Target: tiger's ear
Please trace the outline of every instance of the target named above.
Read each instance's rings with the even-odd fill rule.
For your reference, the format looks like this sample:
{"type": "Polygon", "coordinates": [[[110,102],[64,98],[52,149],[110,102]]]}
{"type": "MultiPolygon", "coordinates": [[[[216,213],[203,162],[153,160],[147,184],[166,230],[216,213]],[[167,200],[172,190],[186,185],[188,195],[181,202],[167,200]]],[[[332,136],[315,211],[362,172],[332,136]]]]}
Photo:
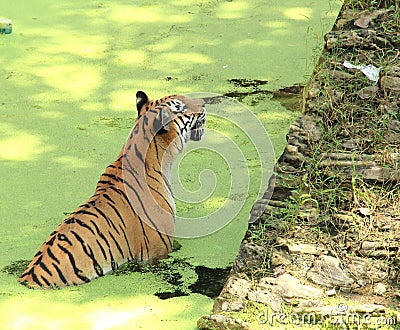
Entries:
{"type": "Polygon", "coordinates": [[[143,106],[147,104],[149,100],[148,96],[142,91],[138,91],[136,94],[136,103],[138,114],[139,115],[141,110],[143,106]]]}
{"type": "Polygon", "coordinates": [[[163,107],[163,109],[162,107],[157,115],[153,125],[154,127],[155,132],[159,134],[165,133],[169,130],[170,126],[169,124],[172,119],[169,111],[167,108],[163,107]]]}

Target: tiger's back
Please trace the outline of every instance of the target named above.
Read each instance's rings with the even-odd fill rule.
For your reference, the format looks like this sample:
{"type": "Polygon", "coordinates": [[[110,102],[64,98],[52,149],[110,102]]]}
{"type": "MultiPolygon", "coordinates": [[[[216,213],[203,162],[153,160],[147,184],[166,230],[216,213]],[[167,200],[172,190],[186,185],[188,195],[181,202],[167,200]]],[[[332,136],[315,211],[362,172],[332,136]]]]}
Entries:
{"type": "Polygon", "coordinates": [[[145,93],[137,92],[138,119],[124,147],[116,161],[108,166],[98,182],[95,193],[88,201],[79,207],[60,224],[41,247],[20,278],[20,282],[31,287],[53,288],[86,283],[115,269],[120,265],[131,260],[151,262],[167,257],[172,248],[175,207],[169,181],[169,168],[173,159],[183,148],[189,134],[197,133],[198,137],[202,137],[205,112],[202,101],[178,96],[170,96],[151,102],[145,93]]]}

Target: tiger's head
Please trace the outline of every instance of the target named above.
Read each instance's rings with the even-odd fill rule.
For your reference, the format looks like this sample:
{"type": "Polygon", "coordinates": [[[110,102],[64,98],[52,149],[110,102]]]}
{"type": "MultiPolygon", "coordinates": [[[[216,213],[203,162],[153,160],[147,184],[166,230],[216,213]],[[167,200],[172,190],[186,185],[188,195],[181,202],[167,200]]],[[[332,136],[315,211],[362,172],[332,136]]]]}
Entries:
{"type": "Polygon", "coordinates": [[[140,218],[158,232],[172,236],[174,232],[174,223],[175,205],[170,184],[172,165],[177,156],[184,148],[189,140],[199,141],[203,138],[206,113],[203,99],[191,98],[180,95],[170,95],[157,100],[150,100],[144,92],[138,91],[136,95],[136,100],[138,115],[136,122],[125,146],[123,153],[122,164],[124,176],[124,182],[127,186],[126,193],[131,204],[140,218]]]}
{"type": "Polygon", "coordinates": [[[136,102],[138,113],[138,121],[145,116],[146,125],[150,125],[148,117],[153,119],[152,127],[154,136],[157,140],[163,139],[167,146],[176,145],[177,151],[180,152],[189,140],[198,141],[204,137],[204,125],[206,117],[206,112],[203,100],[198,98],[189,98],[182,95],[173,95],[167,96],[158,100],[149,100],[148,96],[142,91],[136,92],[136,102]]]}

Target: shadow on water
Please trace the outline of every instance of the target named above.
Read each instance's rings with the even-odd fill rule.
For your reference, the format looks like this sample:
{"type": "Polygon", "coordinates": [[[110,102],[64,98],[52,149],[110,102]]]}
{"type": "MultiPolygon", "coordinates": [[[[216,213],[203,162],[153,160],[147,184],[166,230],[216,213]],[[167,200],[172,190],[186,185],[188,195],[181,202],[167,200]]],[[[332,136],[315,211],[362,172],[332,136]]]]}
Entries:
{"type": "Polygon", "coordinates": [[[250,102],[250,105],[254,106],[262,101],[266,98],[270,98],[279,102],[287,109],[291,111],[300,111],[302,108],[304,86],[300,85],[296,85],[285,87],[275,91],[264,89],[269,85],[267,80],[252,79],[234,78],[227,81],[232,85],[233,89],[230,91],[223,94],[225,96],[233,98],[240,102],[244,102],[244,99],[250,96],[254,96],[250,102]]]}
{"type": "MultiPolygon", "coordinates": [[[[203,266],[194,266],[185,260],[181,259],[172,258],[160,263],[152,264],[133,262],[129,262],[119,267],[112,275],[121,276],[136,272],[143,273],[154,273],[170,285],[171,290],[164,292],[156,292],[155,295],[163,300],[175,297],[187,296],[191,293],[198,293],[209,297],[213,299],[217,297],[221,291],[229,274],[231,268],[210,268],[203,266]],[[190,284],[186,283],[183,273],[188,270],[196,273],[197,279],[194,283],[190,284]]],[[[23,273],[30,261],[28,260],[17,260],[2,268],[0,271],[13,276],[18,277],[23,273]]]]}
{"type": "Polygon", "coordinates": [[[303,107],[303,96],[304,86],[298,85],[294,85],[292,86],[286,87],[278,90],[278,91],[273,92],[272,100],[275,100],[281,103],[287,110],[292,111],[301,111],[303,107]]]}
{"type": "Polygon", "coordinates": [[[264,80],[252,79],[234,78],[227,81],[235,88],[233,90],[228,92],[224,93],[224,96],[234,98],[240,102],[243,102],[244,98],[250,95],[267,94],[268,96],[271,92],[260,88],[263,86],[268,85],[268,81],[264,80]]]}
{"type": "Polygon", "coordinates": [[[17,260],[7,265],[0,270],[1,272],[18,277],[24,272],[30,262],[30,260],[17,260]]]}
{"type": "Polygon", "coordinates": [[[188,287],[194,293],[199,293],[207,296],[213,299],[217,297],[221,291],[227,279],[231,269],[231,267],[223,268],[210,268],[203,266],[196,266],[195,270],[198,277],[197,281],[193,284],[188,287]]]}
{"type": "MultiPolygon", "coordinates": [[[[197,281],[188,287],[191,293],[198,293],[207,296],[212,299],[215,299],[220,293],[227,279],[230,272],[231,267],[223,268],[210,268],[203,266],[197,266],[194,268],[198,277],[197,281]]],[[[189,293],[182,290],[181,285],[183,284],[182,280],[182,275],[178,273],[175,273],[174,278],[167,279],[163,278],[168,281],[167,282],[176,286],[176,290],[169,292],[158,292],[154,294],[161,299],[168,299],[170,298],[189,295],[189,293]]]]}
{"type": "Polygon", "coordinates": [[[187,296],[191,293],[198,293],[209,297],[213,299],[217,297],[221,291],[229,274],[231,268],[210,268],[203,266],[194,266],[184,259],[175,258],[171,258],[154,264],[149,264],[134,262],[129,262],[123,265],[113,273],[115,276],[126,275],[136,272],[145,273],[153,273],[161,278],[169,284],[170,290],[155,293],[156,296],[163,300],[175,297],[183,296],[187,296]],[[193,284],[188,283],[184,274],[189,272],[193,273],[193,270],[197,276],[197,280],[193,284]]]}

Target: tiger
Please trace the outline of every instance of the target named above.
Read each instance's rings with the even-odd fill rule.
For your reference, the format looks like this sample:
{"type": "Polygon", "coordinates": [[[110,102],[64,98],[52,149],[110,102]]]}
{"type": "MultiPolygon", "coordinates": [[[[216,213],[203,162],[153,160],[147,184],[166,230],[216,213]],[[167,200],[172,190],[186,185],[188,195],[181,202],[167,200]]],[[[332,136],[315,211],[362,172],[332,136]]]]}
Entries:
{"type": "Polygon", "coordinates": [[[50,235],[33,258],[19,279],[20,283],[30,288],[51,289],[83,284],[111,272],[124,263],[132,261],[153,263],[164,258],[172,251],[175,215],[176,211],[171,186],[171,169],[172,163],[190,140],[199,141],[203,139],[206,114],[204,99],[190,98],[177,94],[166,96],[157,100],[150,100],[144,91],[137,91],[136,96],[137,119],[117,159],[107,167],[97,183],[94,195],[67,217],[50,235]]]}

